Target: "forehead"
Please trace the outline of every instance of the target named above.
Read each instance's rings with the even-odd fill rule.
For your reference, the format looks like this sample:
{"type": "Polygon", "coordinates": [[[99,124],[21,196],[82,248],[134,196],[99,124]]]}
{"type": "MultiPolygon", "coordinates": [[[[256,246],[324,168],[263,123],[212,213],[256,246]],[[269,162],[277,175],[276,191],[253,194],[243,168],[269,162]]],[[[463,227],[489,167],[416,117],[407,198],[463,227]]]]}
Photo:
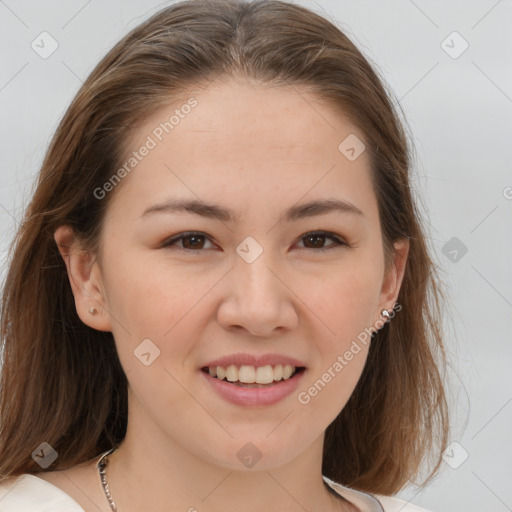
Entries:
{"type": "Polygon", "coordinates": [[[313,150],[338,154],[338,144],[348,135],[355,134],[362,140],[364,135],[349,119],[346,113],[338,106],[308,91],[302,85],[264,84],[222,78],[207,84],[204,89],[190,90],[189,94],[183,92],[167,107],[161,109],[152,116],[139,128],[131,145],[135,147],[144,141],[145,136],[151,135],[158,145],[173,145],[178,152],[184,143],[189,149],[192,145],[199,151],[189,152],[188,159],[203,155],[206,150],[212,154],[222,153],[223,159],[230,157],[230,149],[243,148],[256,151],[265,146],[258,154],[259,159],[268,159],[276,156],[285,157],[283,149],[309,156],[313,150]]]}
{"type": "Polygon", "coordinates": [[[311,193],[338,193],[350,196],[353,203],[367,201],[372,190],[369,158],[364,150],[356,159],[349,159],[343,152],[345,140],[357,140],[363,148],[364,136],[341,109],[298,86],[274,86],[223,80],[209,84],[204,90],[191,91],[150,117],[139,127],[131,141],[128,155],[147,145],[151,148],[124,180],[123,187],[128,187],[126,199],[139,202],[141,198],[163,199],[171,192],[208,201],[208,194],[214,194],[217,203],[219,193],[233,205],[259,200],[294,202],[299,201],[301,196],[311,193]]]}

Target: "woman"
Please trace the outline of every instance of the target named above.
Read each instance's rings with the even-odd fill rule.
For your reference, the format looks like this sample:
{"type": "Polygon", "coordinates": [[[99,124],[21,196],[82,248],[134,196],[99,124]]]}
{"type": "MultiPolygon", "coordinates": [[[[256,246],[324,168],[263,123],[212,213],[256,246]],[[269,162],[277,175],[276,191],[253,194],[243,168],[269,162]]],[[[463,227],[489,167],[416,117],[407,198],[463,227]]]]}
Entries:
{"type": "Polygon", "coordinates": [[[432,458],[426,482],[439,467],[447,436],[447,406],[440,376],[444,357],[439,286],[409,182],[409,160],[406,136],[381,81],[355,46],[329,21],[302,7],[279,1],[194,1],[179,2],[162,10],[122,39],[95,68],[73,101],[56,132],[42,166],[34,195],[14,243],[3,295],[2,332],[4,355],[0,396],[1,454],[0,510],[153,510],[413,511],[419,509],[391,496],[419,474],[424,462],[432,458]]]}

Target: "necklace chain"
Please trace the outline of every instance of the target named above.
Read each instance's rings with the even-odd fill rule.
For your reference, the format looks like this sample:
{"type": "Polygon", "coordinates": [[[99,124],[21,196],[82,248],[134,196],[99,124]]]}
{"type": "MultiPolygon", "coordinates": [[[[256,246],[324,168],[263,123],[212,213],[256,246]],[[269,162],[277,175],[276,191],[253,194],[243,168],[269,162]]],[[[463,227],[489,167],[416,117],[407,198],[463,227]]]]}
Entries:
{"type": "Polygon", "coordinates": [[[106,477],[105,469],[108,464],[108,456],[118,447],[115,447],[102,454],[97,464],[101,482],[105,495],[110,507],[113,512],[119,512],[118,509],[113,500],[110,492],[106,477]]]}

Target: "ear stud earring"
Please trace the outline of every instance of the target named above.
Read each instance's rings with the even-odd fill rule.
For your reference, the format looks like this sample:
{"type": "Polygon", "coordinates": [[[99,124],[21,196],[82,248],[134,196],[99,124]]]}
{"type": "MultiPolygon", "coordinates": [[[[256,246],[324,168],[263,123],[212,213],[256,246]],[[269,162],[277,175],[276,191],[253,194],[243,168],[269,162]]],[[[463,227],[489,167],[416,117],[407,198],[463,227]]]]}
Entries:
{"type": "MultiPolygon", "coordinates": [[[[385,318],[386,319],[384,323],[385,324],[389,322],[391,317],[390,313],[387,309],[383,309],[382,311],[381,309],[381,316],[385,318]]],[[[374,338],[377,334],[383,327],[382,325],[379,329],[372,331],[371,336],[371,338],[374,338]]]]}
{"type": "Polygon", "coordinates": [[[97,311],[96,308],[93,307],[89,309],[89,313],[92,315],[95,315],[97,311]]]}

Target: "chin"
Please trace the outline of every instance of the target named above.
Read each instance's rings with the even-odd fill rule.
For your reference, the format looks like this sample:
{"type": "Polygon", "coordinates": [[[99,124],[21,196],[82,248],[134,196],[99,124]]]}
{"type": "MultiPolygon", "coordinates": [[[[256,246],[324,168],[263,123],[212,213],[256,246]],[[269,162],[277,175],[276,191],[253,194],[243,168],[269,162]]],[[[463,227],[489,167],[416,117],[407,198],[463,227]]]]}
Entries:
{"type": "Polygon", "coordinates": [[[293,443],[288,450],[285,444],[281,437],[277,437],[272,441],[263,439],[262,441],[238,438],[229,440],[229,446],[226,446],[222,454],[216,453],[209,453],[207,456],[208,460],[217,466],[233,471],[255,471],[272,470],[280,467],[288,463],[301,453],[297,449],[298,443],[293,443]]]}

